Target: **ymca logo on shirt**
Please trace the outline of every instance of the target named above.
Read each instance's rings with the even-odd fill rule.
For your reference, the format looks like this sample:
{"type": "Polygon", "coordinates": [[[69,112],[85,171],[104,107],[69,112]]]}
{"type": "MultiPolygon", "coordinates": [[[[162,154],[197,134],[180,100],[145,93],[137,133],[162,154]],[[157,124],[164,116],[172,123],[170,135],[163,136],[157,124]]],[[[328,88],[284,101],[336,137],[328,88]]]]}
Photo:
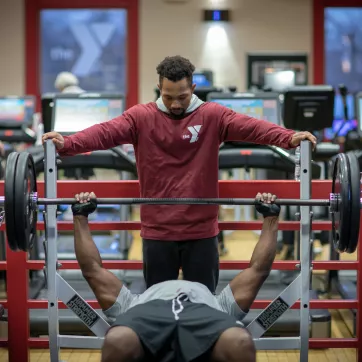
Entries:
{"type": "Polygon", "coordinates": [[[191,134],[185,134],[181,137],[184,139],[190,139],[190,143],[193,143],[197,141],[198,139],[199,133],[202,126],[200,125],[194,125],[196,126],[191,126],[187,127],[187,128],[190,133],[191,134]]]}

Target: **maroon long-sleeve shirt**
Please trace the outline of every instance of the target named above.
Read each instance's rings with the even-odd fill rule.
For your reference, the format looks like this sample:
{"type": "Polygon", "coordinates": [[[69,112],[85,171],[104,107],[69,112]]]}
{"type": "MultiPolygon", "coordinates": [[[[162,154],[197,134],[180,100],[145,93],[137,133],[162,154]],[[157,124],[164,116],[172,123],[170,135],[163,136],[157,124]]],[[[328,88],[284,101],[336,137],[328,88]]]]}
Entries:
{"type": "MultiPolygon", "coordinates": [[[[265,121],[255,119],[235,112],[216,103],[205,103],[181,120],[174,120],[157,108],[156,103],[151,103],[134,106],[115,119],[91,127],[71,136],[65,137],[65,144],[59,155],[68,156],[90,151],[107,149],[123,144],[134,144],[138,172],[141,197],[154,198],[218,198],[218,164],[220,143],[226,141],[242,141],[254,143],[275,145],[284,148],[290,148],[289,143],[294,132],[265,121]]],[[[189,240],[212,237],[218,234],[218,205],[141,205],[141,236],[146,239],[167,240],[189,240]]]]}

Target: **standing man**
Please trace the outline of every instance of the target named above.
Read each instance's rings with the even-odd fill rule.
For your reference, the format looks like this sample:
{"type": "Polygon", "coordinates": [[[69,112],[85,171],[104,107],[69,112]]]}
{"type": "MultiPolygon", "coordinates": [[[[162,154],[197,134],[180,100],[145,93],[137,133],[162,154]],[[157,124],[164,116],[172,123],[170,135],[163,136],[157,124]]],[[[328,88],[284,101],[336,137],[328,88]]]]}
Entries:
{"type": "MultiPolygon", "coordinates": [[[[310,140],[315,146],[316,138],[309,132],[295,132],[268,122],[237,113],[216,103],[203,102],[193,93],[195,86],[191,80],[195,68],[188,59],[178,56],[165,58],[157,67],[161,96],[157,101],[134,106],[115,119],[91,127],[69,137],[52,132],[43,135],[43,141],[51,138],[61,156],[70,156],[94,150],[104,150],[126,143],[134,145],[139,178],[141,198],[218,198],[218,172],[219,144],[225,141],[241,141],[272,145],[287,148],[297,147],[302,140],[310,140]]],[[[205,285],[214,293],[218,282],[219,268],[218,241],[218,205],[141,205],[141,234],[143,246],[144,276],[148,287],[163,281],[177,279],[181,266],[184,279],[199,282],[205,285]]]]}

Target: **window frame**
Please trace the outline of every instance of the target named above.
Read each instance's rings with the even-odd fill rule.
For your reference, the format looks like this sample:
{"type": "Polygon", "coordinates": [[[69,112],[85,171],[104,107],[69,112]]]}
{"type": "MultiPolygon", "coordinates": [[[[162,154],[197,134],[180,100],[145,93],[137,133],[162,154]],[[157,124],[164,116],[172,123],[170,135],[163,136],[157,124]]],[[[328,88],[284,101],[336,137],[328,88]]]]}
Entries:
{"type": "Polygon", "coordinates": [[[34,95],[38,98],[37,107],[39,111],[41,94],[40,89],[40,64],[41,60],[40,49],[40,11],[48,9],[58,9],[62,10],[67,9],[109,9],[111,8],[127,10],[127,78],[126,85],[127,89],[126,102],[126,109],[138,103],[138,95],[139,73],[138,61],[139,47],[139,4],[138,0],[25,0],[25,86],[26,94],[34,95]]]}

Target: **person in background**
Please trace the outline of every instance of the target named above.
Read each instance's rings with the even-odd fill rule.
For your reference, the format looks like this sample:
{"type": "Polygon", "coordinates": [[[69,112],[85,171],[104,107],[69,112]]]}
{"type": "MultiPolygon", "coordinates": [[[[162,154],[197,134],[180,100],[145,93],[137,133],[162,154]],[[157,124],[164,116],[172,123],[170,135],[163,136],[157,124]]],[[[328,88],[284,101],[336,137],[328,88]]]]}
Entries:
{"type": "Polygon", "coordinates": [[[54,86],[59,92],[63,93],[74,94],[78,94],[86,92],[79,85],[79,81],[77,77],[73,74],[70,72],[62,72],[57,75],[54,85],[54,86]]]}

